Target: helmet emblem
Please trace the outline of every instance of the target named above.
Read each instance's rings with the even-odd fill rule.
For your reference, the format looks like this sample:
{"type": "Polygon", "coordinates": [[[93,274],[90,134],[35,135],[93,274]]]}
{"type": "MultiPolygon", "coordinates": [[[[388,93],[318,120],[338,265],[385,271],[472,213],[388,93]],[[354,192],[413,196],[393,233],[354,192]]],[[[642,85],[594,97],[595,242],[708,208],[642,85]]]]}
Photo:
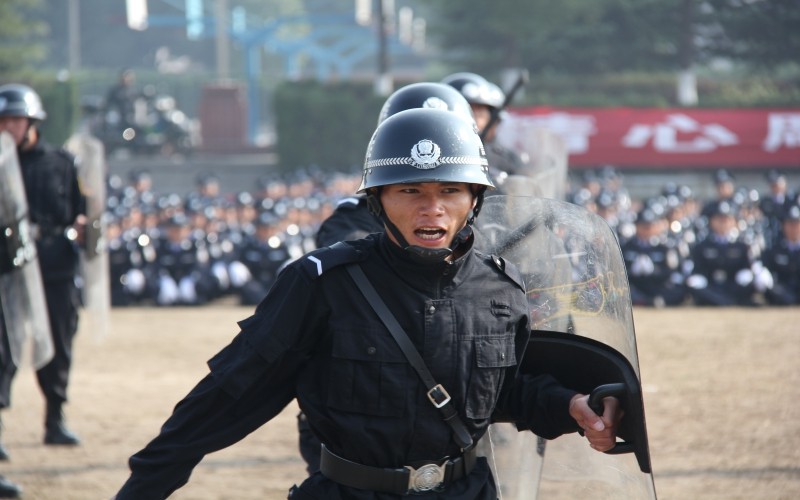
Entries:
{"type": "Polygon", "coordinates": [[[423,108],[431,108],[436,109],[449,110],[449,107],[447,103],[439,97],[431,96],[424,101],[422,105],[423,108]]]}
{"type": "Polygon", "coordinates": [[[440,147],[432,141],[427,139],[424,139],[415,144],[411,151],[411,157],[413,166],[420,169],[430,169],[438,166],[441,153],[440,147]]]}

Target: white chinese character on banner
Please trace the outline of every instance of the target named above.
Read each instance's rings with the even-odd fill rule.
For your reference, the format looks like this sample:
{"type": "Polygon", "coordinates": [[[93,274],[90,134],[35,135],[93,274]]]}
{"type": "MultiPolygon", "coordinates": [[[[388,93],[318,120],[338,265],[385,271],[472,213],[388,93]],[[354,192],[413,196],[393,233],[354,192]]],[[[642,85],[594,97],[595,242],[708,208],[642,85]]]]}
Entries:
{"type": "Polygon", "coordinates": [[[791,148],[796,148],[800,147],[800,113],[770,113],[768,119],[768,129],[767,136],[763,143],[763,149],[768,152],[774,152],[782,147],[791,148]]]}
{"type": "Polygon", "coordinates": [[[687,115],[681,114],[671,114],[666,117],[666,122],[652,125],[640,124],[633,125],[622,140],[623,146],[630,148],[643,148],[652,140],[653,147],[657,151],[667,153],[703,153],[712,151],[722,146],[728,146],[738,144],[738,137],[730,130],[719,124],[711,124],[703,125],[687,115]],[[678,140],[678,133],[694,135],[691,139],[678,140]]]}

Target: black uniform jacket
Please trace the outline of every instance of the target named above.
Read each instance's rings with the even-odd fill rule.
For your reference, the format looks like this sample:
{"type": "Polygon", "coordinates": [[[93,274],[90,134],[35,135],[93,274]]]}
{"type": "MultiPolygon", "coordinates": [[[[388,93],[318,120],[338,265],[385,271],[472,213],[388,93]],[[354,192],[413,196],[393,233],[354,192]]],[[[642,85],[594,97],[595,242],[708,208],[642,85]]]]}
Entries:
{"type": "MultiPolygon", "coordinates": [[[[231,445],[278,414],[295,397],[314,431],[332,452],[355,462],[378,467],[397,467],[423,460],[436,460],[461,453],[448,426],[426,397],[425,388],[386,328],[361,295],[342,264],[358,262],[420,352],[436,380],[447,389],[472,436],[478,440],[495,416],[501,415],[547,438],[578,429],[568,412],[569,399],[575,394],[548,377],[526,378],[517,375],[516,365],[529,336],[528,309],[524,288],[515,267],[472,250],[454,262],[420,266],[381,233],[337,248],[322,248],[288,265],[252,316],[240,322],[241,331],[231,343],[208,362],[212,372],[179,403],[156,439],[130,459],[131,476],[116,499],[161,499],[186,482],[193,467],[208,453],[231,445]]],[[[478,468],[435,498],[488,498],[496,495],[488,470],[478,468]]],[[[388,499],[398,497],[346,488],[316,474],[299,487],[313,489],[316,498],[388,499]]]]}
{"type": "Polygon", "coordinates": [[[85,213],[85,198],[81,192],[73,157],[63,150],[57,150],[40,141],[30,149],[19,153],[19,160],[28,203],[30,222],[38,228],[36,237],[37,251],[42,277],[45,282],[57,280],[72,279],[76,273],[78,258],[77,246],[65,236],[65,230],[74,223],[79,214],[85,213]]]}

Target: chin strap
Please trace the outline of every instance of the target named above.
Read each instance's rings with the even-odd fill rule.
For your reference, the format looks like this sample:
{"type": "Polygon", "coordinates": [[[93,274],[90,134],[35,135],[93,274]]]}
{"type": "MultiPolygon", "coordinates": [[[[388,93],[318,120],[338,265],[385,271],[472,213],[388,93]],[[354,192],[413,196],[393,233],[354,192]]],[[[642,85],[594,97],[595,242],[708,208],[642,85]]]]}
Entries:
{"type": "Polygon", "coordinates": [[[464,227],[457,233],[453,240],[450,248],[429,248],[416,245],[410,245],[396,226],[387,216],[380,203],[378,190],[372,191],[367,194],[367,203],[370,211],[382,221],[401,247],[415,260],[421,263],[428,264],[442,262],[454,253],[456,249],[473,237],[472,225],[482,206],[486,188],[482,186],[477,195],[477,200],[471,216],[464,227]]]}

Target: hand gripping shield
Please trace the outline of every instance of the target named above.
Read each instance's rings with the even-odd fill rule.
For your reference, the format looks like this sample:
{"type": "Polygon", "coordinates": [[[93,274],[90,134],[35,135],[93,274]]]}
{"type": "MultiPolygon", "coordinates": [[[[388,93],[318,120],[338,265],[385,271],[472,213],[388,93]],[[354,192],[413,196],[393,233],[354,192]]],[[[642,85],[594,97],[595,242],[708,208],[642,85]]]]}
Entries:
{"type": "MultiPolygon", "coordinates": [[[[534,435],[529,430],[514,434],[504,427],[498,435],[494,424],[490,429],[492,458],[498,485],[503,499],[593,498],[606,499],[655,499],[655,489],[652,477],[630,297],[626,271],[616,237],[604,220],[579,206],[560,201],[523,197],[491,196],[486,198],[482,212],[476,223],[476,246],[484,252],[499,255],[516,265],[524,276],[527,287],[532,333],[518,369],[531,374],[549,373],[567,387],[592,395],[592,401],[601,401],[606,394],[618,397],[624,412],[617,445],[611,452],[597,453],[577,434],[569,434],[548,442],[546,449],[538,446],[534,435]]],[[[495,416],[511,422],[514,416],[495,416]]]]}
{"type": "Polygon", "coordinates": [[[4,318],[4,326],[9,342],[12,359],[18,367],[23,362],[23,350],[28,339],[32,339],[32,365],[37,369],[48,363],[54,353],[42,280],[35,246],[28,217],[28,207],[14,140],[4,131],[0,136],[0,303],[4,318]]]}
{"type": "Polygon", "coordinates": [[[96,138],[86,133],[78,133],[69,138],[65,146],[75,157],[82,189],[87,201],[85,237],[80,254],[80,262],[84,285],[84,302],[88,314],[91,330],[100,336],[106,334],[108,330],[110,311],[110,292],[109,259],[107,248],[104,214],[106,205],[105,162],[105,153],[103,143],[96,138]]]}

